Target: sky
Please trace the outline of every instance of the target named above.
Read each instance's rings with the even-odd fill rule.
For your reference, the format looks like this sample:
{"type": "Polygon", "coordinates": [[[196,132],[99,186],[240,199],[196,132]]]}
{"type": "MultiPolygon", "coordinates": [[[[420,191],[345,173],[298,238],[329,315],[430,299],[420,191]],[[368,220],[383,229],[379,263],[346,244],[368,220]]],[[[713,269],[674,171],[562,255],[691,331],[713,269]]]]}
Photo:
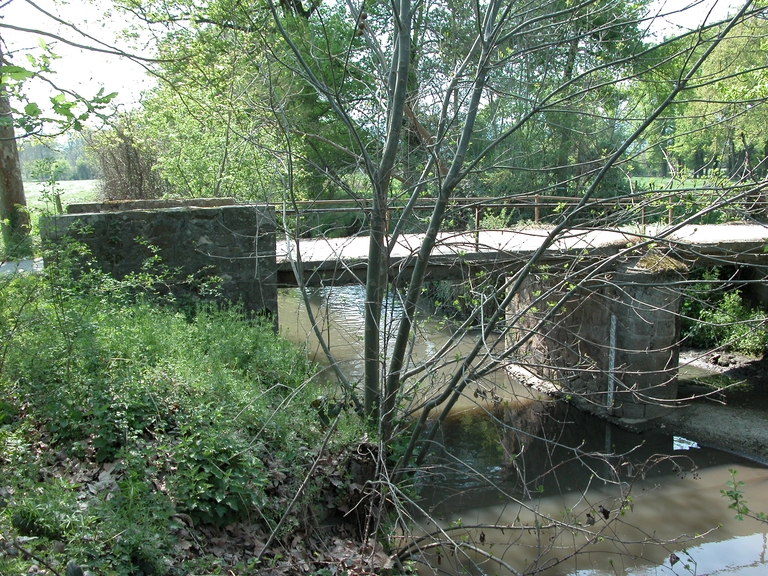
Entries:
{"type": "MultiPolygon", "coordinates": [[[[40,54],[39,39],[43,38],[60,58],[53,63],[56,74],[51,76],[52,80],[61,87],[75,91],[86,97],[95,95],[103,86],[105,93],[118,92],[115,103],[124,108],[135,107],[140,100],[141,93],[154,85],[142,67],[129,59],[80,49],[55,39],[33,32],[22,32],[0,27],[0,33],[5,43],[4,49],[12,54],[13,62],[22,66],[26,65],[25,54],[40,54]]],[[[80,44],[95,45],[93,41],[62,25],[35,8],[35,5],[72,23],[98,41],[145,56],[152,56],[146,50],[132,46],[128,42],[115,39],[119,32],[131,22],[124,16],[109,19],[101,16],[110,4],[99,0],[33,0],[34,4],[21,0],[0,0],[0,24],[53,33],[80,44]]],[[[48,85],[29,82],[30,99],[39,103],[46,102],[54,92],[48,85]]]]}
{"type": "MultiPolygon", "coordinates": [[[[141,48],[132,47],[115,39],[119,31],[132,23],[123,15],[106,18],[102,16],[109,7],[109,2],[102,0],[0,0],[0,34],[5,42],[4,48],[12,55],[14,63],[24,64],[23,54],[39,52],[37,45],[41,35],[33,32],[18,32],[1,26],[8,25],[55,33],[83,44],[93,44],[93,42],[64,27],[37,9],[35,5],[68,21],[98,40],[147,56],[151,55],[141,48]]],[[[102,86],[106,93],[119,92],[115,102],[123,109],[136,107],[140,101],[141,93],[154,85],[141,66],[127,59],[78,49],[51,38],[45,38],[61,58],[54,63],[57,74],[51,78],[60,86],[79,92],[84,96],[93,96],[102,86]]],[[[726,17],[731,4],[739,4],[739,0],[656,0],[656,4],[666,10],[696,4],[694,8],[684,14],[669,17],[666,24],[658,23],[655,28],[660,31],[689,26],[696,27],[714,6],[709,20],[717,20],[726,17]]],[[[39,84],[27,87],[30,98],[42,106],[53,93],[49,86],[39,84]]]]}
{"type": "Polygon", "coordinates": [[[679,31],[696,28],[704,22],[713,22],[724,19],[744,4],[744,0],[657,0],[653,3],[653,7],[671,14],[654,25],[660,30],[679,31]],[[673,12],[687,8],[678,14],[673,12]]]}

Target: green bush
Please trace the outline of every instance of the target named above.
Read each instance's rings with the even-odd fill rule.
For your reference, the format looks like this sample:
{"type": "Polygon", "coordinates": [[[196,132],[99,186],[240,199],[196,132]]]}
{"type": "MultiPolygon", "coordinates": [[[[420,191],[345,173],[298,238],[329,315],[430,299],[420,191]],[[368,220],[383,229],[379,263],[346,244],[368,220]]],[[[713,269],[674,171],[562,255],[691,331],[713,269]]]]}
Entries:
{"type": "MultiPolygon", "coordinates": [[[[272,321],[249,317],[242,309],[200,305],[192,315],[152,303],[150,296],[86,268],[73,275],[64,258],[42,275],[17,275],[0,278],[0,476],[0,533],[33,537],[47,556],[52,540],[65,542],[68,555],[99,573],[132,574],[166,573],[172,562],[175,518],[179,514],[188,515],[195,524],[224,525],[241,520],[262,521],[274,526],[285,511],[284,491],[304,479],[315,447],[321,444],[325,429],[312,403],[323,390],[312,384],[314,369],[304,352],[273,334],[272,321]],[[277,481],[282,483],[280,498],[273,493],[277,481]]],[[[21,572],[21,559],[0,558],[0,572],[21,572]]],[[[349,414],[346,438],[353,438],[356,420],[349,414]]]]}
{"type": "Polygon", "coordinates": [[[751,309],[742,302],[741,294],[737,289],[725,294],[721,303],[714,309],[703,310],[700,316],[704,331],[715,345],[724,345],[727,349],[755,356],[762,354],[768,343],[768,327],[766,323],[766,315],[763,311],[751,309]]]}
{"type": "MultiPolygon", "coordinates": [[[[693,298],[691,290],[683,307],[684,315],[683,331],[690,346],[702,348],[721,347],[726,350],[756,356],[762,354],[768,345],[768,317],[764,311],[752,308],[745,304],[739,290],[732,290],[725,292],[710,291],[707,299],[693,298]]],[[[706,284],[702,284],[696,292],[702,293],[706,284]]]]}

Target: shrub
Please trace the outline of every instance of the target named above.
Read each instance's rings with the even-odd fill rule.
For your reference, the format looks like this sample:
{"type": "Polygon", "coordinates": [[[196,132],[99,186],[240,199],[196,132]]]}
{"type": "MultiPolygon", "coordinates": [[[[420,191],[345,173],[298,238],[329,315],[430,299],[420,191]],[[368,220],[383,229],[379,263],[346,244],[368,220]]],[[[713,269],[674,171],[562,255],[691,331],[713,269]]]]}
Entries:
{"type": "Polygon", "coordinates": [[[722,294],[722,298],[711,303],[687,304],[688,314],[697,313],[693,318],[689,317],[686,336],[689,343],[693,346],[704,348],[713,347],[722,347],[727,350],[755,356],[762,354],[768,344],[768,318],[763,310],[751,308],[743,302],[740,290],[732,290],[722,294]]]}
{"type": "MultiPolygon", "coordinates": [[[[20,275],[0,279],[0,509],[0,533],[32,536],[47,556],[53,540],[65,541],[68,554],[101,574],[167,573],[175,549],[172,529],[181,530],[173,515],[187,514],[194,522],[221,526],[239,520],[262,521],[274,526],[285,511],[288,484],[302,480],[323,434],[323,424],[311,404],[321,391],[311,383],[314,369],[303,351],[274,335],[271,321],[250,317],[242,309],[200,305],[191,316],[167,306],[159,307],[107,276],[86,271],[74,277],[65,266],[67,258],[40,276],[20,275]],[[282,482],[279,498],[273,487],[282,482]]],[[[17,565],[5,566],[0,558],[0,570],[22,571],[17,565]]]]}

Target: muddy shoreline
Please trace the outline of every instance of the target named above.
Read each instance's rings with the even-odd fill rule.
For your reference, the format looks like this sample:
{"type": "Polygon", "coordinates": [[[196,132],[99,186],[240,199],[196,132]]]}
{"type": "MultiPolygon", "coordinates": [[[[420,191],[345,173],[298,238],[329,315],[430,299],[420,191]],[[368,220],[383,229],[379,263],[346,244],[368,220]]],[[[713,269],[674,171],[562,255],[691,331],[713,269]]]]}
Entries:
{"type": "Polygon", "coordinates": [[[666,415],[654,421],[652,428],[669,435],[682,436],[699,444],[725,451],[768,465],[768,412],[765,407],[768,402],[768,357],[756,359],[728,353],[687,350],[681,352],[680,364],[704,371],[724,375],[738,382],[749,382],[751,387],[735,386],[712,394],[712,389],[699,383],[694,379],[681,379],[679,389],[680,406],[673,409],[666,415]]]}

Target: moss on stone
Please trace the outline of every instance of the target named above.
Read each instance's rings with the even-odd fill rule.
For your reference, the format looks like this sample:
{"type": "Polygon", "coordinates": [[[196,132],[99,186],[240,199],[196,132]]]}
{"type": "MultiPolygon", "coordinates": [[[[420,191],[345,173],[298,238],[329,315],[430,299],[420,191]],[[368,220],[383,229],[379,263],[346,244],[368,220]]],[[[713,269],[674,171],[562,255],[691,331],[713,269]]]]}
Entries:
{"type": "Polygon", "coordinates": [[[677,272],[683,274],[688,271],[688,267],[683,263],[670,256],[654,251],[650,251],[638,260],[635,267],[653,272],[677,272]]]}

